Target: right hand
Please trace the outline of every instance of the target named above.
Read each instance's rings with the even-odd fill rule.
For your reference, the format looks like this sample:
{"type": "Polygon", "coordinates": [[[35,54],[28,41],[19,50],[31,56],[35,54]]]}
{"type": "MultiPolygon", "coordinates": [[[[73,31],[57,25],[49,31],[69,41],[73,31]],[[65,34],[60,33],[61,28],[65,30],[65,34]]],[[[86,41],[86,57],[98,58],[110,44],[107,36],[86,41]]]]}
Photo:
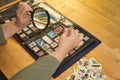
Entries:
{"type": "Polygon", "coordinates": [[[63,35],[62,35],[60,40],[59,43],[58,50],[62,50],[62,52],[66,54],[74,48],[82,45],[83,43],[83,35],[78,32],[80,31],[76,30],[75,30],[71,28],[65,28],[64,31],[63,35]]]}

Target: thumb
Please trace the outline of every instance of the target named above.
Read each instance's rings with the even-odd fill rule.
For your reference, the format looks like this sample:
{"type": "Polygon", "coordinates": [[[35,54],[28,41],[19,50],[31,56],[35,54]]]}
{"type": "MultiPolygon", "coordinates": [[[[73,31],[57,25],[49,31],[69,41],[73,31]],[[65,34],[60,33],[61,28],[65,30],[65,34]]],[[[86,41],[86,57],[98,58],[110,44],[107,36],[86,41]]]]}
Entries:
{"type": "Polygon", "coordinates": [[[68,35],[68,29],[66,28],[64,28],[64,32],[62,36],[63,36],[67,37],[68,35]]]}

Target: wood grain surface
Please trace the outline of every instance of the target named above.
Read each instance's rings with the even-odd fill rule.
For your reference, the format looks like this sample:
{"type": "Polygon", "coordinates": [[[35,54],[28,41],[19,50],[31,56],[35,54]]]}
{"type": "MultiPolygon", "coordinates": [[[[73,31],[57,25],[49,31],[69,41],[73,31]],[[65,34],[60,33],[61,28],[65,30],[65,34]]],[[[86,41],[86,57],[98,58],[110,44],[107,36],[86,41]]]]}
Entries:
{"type": "MultiPolygon", "coordinates": [[[[120,9],[120,1],[118,0],[44,0],[48,3],[53,7],[70,19],[81,26],[88,31],[98,38],[103,42],[93,50],[86,55],[85,57],[88,59],[92,58],[93,57],[100,63],[102,64],[103,73],[107,76],[106,79],[107,80],[120,80],[120,9]]],[[[35,61],[14,39],[15,38],[10,38],[12,39],[9,39],[6,45],[0,47],[0,68],[5,74],[8,78],[12,77],[13,75],[25,67],[31,64],[35,61]]],[[[51,80],[65,80],[66,76],[70,74],[73,70],[72,68],[76,65],[76,63],[68,69],[58,77],[55,79],[51,78],[51,80]]]]}

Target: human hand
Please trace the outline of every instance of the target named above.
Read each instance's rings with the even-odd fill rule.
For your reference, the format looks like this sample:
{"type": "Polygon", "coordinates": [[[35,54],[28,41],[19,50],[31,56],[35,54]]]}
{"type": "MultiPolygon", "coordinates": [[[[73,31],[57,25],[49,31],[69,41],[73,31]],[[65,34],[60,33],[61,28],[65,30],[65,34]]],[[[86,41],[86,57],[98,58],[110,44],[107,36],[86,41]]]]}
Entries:
{"type": "Polygon", "coordinates": [[[76,30],[75,30],[71,28],[66,28],[65,27],[64,32],[62,35],[60,41],[59,39],[59,44],[57,50],[52,53],[51,55],[57,59],[60,61],[58,62],[62,62],[62,61],[67,53],[69,53],[69,51],[70,51],[74,48],[80,46],[84,43],[83,40],[83,35],[78,32],[80,31],[76,30]]]}
{"type": "Polygon", "coordinates": [[[26,2],[20,2],[18,6],[18,8],[16,12],[16,18],[15,25],[20,28],[22,29],[23,28],[28,25],[28,22],[29,24],[31,17],[31,13],[29,12],[33,10],[32,9],[26,2]]]}
{"type": "Polygon", "coordinates": [[[60,40],[59,43],[58,50],[59,50],[63,51],[61,52],[65,54],[67,53],[74,48],[82,45],[83,43],[83,35],[78,32],[80,31],[76,30],[75,30],[71,28],[65,28],[64,31],[63,35],[62,35],[60,40]]]}

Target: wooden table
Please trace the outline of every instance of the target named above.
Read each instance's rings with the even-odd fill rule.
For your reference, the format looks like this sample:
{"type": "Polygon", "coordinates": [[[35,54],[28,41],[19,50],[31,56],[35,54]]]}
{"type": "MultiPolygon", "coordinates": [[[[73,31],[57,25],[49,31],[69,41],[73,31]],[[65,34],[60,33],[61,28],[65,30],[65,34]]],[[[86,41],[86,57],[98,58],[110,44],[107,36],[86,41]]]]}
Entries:
{"type": "MultiPolygon", "coordinates": [[[[10,3],[0,7],[0,10],[2,10],[8,7],[21,1],[22,0],[14,0],[10,2],[8,2],[10,3]]],[[[5,1],[7,0],[3,0],[3,4],[5,1]]],[[[2,1],[1,0],[1,2],[2,2],[2,1]]]]}
{"type": "MultiPolygon", "coordinates": [[[[56,9],[62,13],[67,17],[81,26],[88,31],[94,35],[102,41],[102,43],[93,50],[86,55],[86,58],[89,59],[93,57],[100,63],[102,64],[103,73],[107,76],[106,80],[120,80],[120,26],[120,2],[119,0],[44,0],[46,1],[52,6],[56,9]]],[[[7,45],[3,46],[0,47],[0,68],[5,74],[8,78],[9,78],[22,69],[27,66],[31,64],[35,61],[18,43],[14,38],[12,38],[8,40],[7,45]]],[[[75,66],[75,64],[72,66],[58,77],[55,79],[50,79],[53,80],[65,80],[66,76],[70,74],[72,71],[73,66],[75,66]]]]}

